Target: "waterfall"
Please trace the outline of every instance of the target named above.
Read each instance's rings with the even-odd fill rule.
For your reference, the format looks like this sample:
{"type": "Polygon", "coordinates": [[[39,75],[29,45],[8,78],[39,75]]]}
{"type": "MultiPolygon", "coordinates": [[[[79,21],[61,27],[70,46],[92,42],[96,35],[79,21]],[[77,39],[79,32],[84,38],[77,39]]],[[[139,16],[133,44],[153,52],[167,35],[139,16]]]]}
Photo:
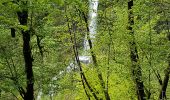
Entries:
{"type": "MultiPolygon", "coordinates": [[[[95,37],[96,31],[97,27],[96,29],[97,14],[98,4],[98,0],[89,0],[89,24],[88,28],[89,26],[89,31],[90,39],[93,41],[95,37]]],[[[90,63],[90,56],[87,55],[89,55],[88,50],[90,49],[87,37],[87,36],[86,34],[85,38],[83,46],[84,46],[84,52],[83,56],[81,56],[79,57],[80,61],[86,63],[90,63]]]]}
{"type": "MultiPolygon", "coordinates": [[[[97,27],[96,29],[97,14],[98,4],[98,0],[89,0],[89,27],[88,25],[90,38],[91,39],[93,43],[93,41],[95,37],[96,31],[97,27]]],[[[90,63],[91,60],[90,59],[91,57],[88,52],[90,48],[89,45],[87,37],[87,36],[86,34],[83,45],[84,49],[84,53],[83,56],[79,56],[79,60],[83,63],[87,64],[90,63]]],[[[70,72],[71,71],[75,68],[77,67],[72,61],[66,68],[66,72],[70,72]]],[[[51,89],[49,92],[49,95],[51,99],[52,99],[54,91],[55,85],[51,84],[50,83],[51,89]]],[[[41,89],[37,97],[37,100],[38,100],[42,99],[40,98],[42,94],[42,90],[41,89]]],[[[52,79],[52,81],[57,80],[57,76],[54,76],[52,79]]],[[[64,71],[61,71],[60,70],[59,75],[63,75],[64,71]]]]}
{"type": "Polygon", "coordinates": [[[98,0],[89,0],[90,4],[89,9],[90,7],[89,12],[90,21],[89,26],[90,38],[93,40],[95,38],[96,30],[96,26],[97,14],[98,4],[98,0]]]}

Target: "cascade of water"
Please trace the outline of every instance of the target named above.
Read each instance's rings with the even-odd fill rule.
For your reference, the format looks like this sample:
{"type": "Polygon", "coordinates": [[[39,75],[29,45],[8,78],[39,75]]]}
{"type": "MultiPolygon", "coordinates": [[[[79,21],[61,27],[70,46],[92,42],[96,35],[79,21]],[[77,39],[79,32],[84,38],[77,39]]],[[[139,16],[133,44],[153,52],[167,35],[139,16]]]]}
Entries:
{"type": "MultiPolygon", "coordinates": [[[[96,26],[97,14],[98,4],[98,0],[89,0],[89,18],[90,22],[89,20],[89,24],[88,28],[89,26],[89,31],[90,39],[93,41],[95,37],[96,31],[96,26]]],[[[87,55],[89,55],[88,52],[89,48],[90,49],[87,37],[87,34],[84,41],[84,52],[83,56],[78,57],[81,59],[79,60],[86,63],[90,63],[90,56],[87,55]]]]}
{"type": "MultiPolygon", "coordinates": [[[[97,14],[98,4],[98,0],[89,0],[89,27],[88,25],[89,29],[89,32],[90,38],[92,41],[92,43],[95,37],[96,31],[96,26],[97,14]]],[[[90,49],[87,37],[87,36],[86,34],[84,41],[83,48],[84,46],[84,52],[83,56],[79,56],[79,60],[83,63],[87,64],[90,63],[90,58],[91,58],[88,53],[89,48],[90,49]]],[[[75,64],[71,62],[70,65],[67,66],[66,71],[67,72],[73,71],[71,70],[75,68],[78,66],[73,65],[75,64]]],[[[52,88],[50,92],[50,96],[54,96],[53,95],[54,90],[52,89],[56,86],[54,86],[51,84],[49,84],[53,87],[52,88]]],[[[54,80],[58,80],[56,78],[56,76],[52,78],[52,82],[54,80]]],[[[59,75],[62,75],[64,72],[65,71],[60,71],[59,75]]]]}
{"type": "Polygon", "coordinates": [[[89,12],[90,22],[89,26],[90,38],[93,40],[95,38],[96,30],[96,26],[97,14],[98,4],[98,0],[89,0],[90,2],[90,7],[89,12]]]}

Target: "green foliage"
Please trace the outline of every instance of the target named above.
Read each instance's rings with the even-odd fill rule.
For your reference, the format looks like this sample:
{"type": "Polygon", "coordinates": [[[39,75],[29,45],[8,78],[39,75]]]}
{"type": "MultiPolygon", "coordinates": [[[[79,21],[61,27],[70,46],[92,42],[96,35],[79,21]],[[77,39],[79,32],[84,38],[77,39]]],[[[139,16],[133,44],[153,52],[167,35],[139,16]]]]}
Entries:
{"type": "MultiPolygon", "coordinates": [[[[31,36],[31,48],[33,60],[33,66],[35,83],[34,88],[36,97],[42,89],[42,100],[50,100],[51,98],[54,100],[88,100],[87,96],[85,93],[85,88],[92,100],[95,99],[86,84],[84,89],[82,83],[82,79],[80,75],[79,66],[75,63],[76,68],[70,71],[66,70],[68,66],[75,61],[74,51],[73,46],[76,45],[80,57],[84,54],[84,45],[83,43],[88,31],[86,25],[89,24],[89,2],[86,0],[29,0],[27,6],[23,6],[23,0],[17,4],[8,0],[0,0],[0,8],[0,53],[0,99],[4,100],[21,99],[17,86],[20,86],[26,89],[26,84],[24,64],[23,53],[23,43],[21,30],[30,32],[31,36]],[[28,9],[29,13],[28,18],[28,25],[20,25],[16,13],[22,9],[28,9]],[[15,28],[16,32],[16,38],[11,38],[10,28],[15,28]],[[71,38],[75,37],[77,45],[74,39],[73,43],[71,38]],[[84,17],[87,17],[88,23],[86,23],[84,17]],[[38,38],[40,39],[39,44],[38,43],[38,38]]],[[[133,81],[130,66],[131,66],[129,45],[129,41],[132,37],[129,36],[127,28],[128,24],[128,19],[127,0],[100,0],[97,15],[97,32],[93,41],[93,49],[88,51],[90,56],[90,51],[94,52],[97,58],[98,69],[92,63],[88,64],[81,63],[83,71],[86,77],[88,82],[98,97],[104,99],[104,94],[98,78],[99,71],[101,71],[106,87],[108,87],[108,92],[110,96],[111,100],[137,100],[135,85],[133,81]]],[[[169,21],[170,12],[169,11],[170,6],[168,0],[161,1],[159,0],[144,0],[140,1],[134,0],[134,5],[133,10],[135,23],[133,27],[135,35],[134,36],[137,47],[139,57],[139,61],[142,71],[142,79],[144,82],[145,88],[151,92],[151,96],[150,100],[158,99],[160,87],[161,87],[155,74],[159,73],[163,81],[164,71],[168,67],[169,45],[169,41],[167,37],[168,32],[167,25],[159,25],[159,21],[169,21]]],[[[168,84],[167,94],[167,98],[170,98],[169,91],[169,86],[168,84]]]]}

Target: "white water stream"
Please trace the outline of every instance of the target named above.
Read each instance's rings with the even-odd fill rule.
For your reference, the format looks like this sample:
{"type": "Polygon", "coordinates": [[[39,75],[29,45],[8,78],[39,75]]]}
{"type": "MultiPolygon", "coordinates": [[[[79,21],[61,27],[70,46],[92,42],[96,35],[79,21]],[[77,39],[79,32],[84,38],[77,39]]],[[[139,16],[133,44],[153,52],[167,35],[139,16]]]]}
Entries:
{"type": "MultiPolygon", "coordinates": [[[[88,25],[89,29],[89,33],[91,41],[93,42],[93,41],[95,37],[97,27],[96,29],[96,27],[97,21],[96,23],[97,19],[97,14],[98,4],[98,0],[89,0],[89,27],[88,25]]],[[[87,36],[86,34],[84,41],[83,48],[84,46],[84,52],[83,56],[79,56],[79,60],[83,63],[87,64],[91,62],[91,57],[90,57],[88,52],[90,48],[89,45],[87,37],[87,36]]],[[[70,63],[70,64],[66,69],[67,72],[69,72],[76,67],[73,63],[70,63]]],[[[37,100],[41,100],[42,93],[42,89],[41,88],[38,94],[37,99],[37,100]]],[[[53,94],[55,90],[54,91],[52,87],[51,91],[49,91],[49,95],[51,98],[52,99],[51,95],[52,96],[55,94],[53,94]]],[[[56,76],[52,78],[52,82],[53,81],[57,80],[57,76],[56,76]]],[[[61,76],[64,72],[65,71],[60,71],[59,75],[60,74],[61,76]]],[[[50,86],[55,87],[54,85],[50,84],[50,86]]]]}
{"type": "MultiPolygon", "coordinates": [[[[97,26],[96,28],[97,21],[96,23],[97,19],[97,14],[98,4],[98,0],[89,0],[89,20],[90,20],[89,24],[88,28],[89,26],[89,33],[91,41],[93,42],[93,41],[95,37],[97,26]]],[[[87,64],[90,63],[91,60],[89,59],[92,57],[90,57],[88,52],[90,48],[89,45],[87,37],[87,36],[86,34],[85,38],[83,46],[84,46],[84,52],[83,56],[79,56],[80,61],[87,64]]]]}

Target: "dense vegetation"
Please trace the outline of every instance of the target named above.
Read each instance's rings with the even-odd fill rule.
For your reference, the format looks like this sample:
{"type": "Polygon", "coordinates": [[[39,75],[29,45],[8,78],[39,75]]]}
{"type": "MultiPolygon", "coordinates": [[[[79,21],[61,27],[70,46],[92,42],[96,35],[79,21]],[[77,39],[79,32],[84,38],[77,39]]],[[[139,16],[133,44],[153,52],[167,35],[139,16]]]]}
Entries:
{"type": "Polygon", "coordinates": [[[170,0],[91,0],[20,0],[0,0],[0,83],[0,100],[170,100],[170,83],[168,83],[170,74],[170,0]],[[98,2],[98,9],[93,11],[90,7],[92,1],[98,2]],[[90,16],[89,12],[98,14],[95,20],[90,16]],[[89,62],[83,61],[81,57],[87,57],[89,62]],[[92,20],[94,20],[92,26],[90,24],[92,20]],[[91,27],[96,27],[91,30],[91,27]]]}

